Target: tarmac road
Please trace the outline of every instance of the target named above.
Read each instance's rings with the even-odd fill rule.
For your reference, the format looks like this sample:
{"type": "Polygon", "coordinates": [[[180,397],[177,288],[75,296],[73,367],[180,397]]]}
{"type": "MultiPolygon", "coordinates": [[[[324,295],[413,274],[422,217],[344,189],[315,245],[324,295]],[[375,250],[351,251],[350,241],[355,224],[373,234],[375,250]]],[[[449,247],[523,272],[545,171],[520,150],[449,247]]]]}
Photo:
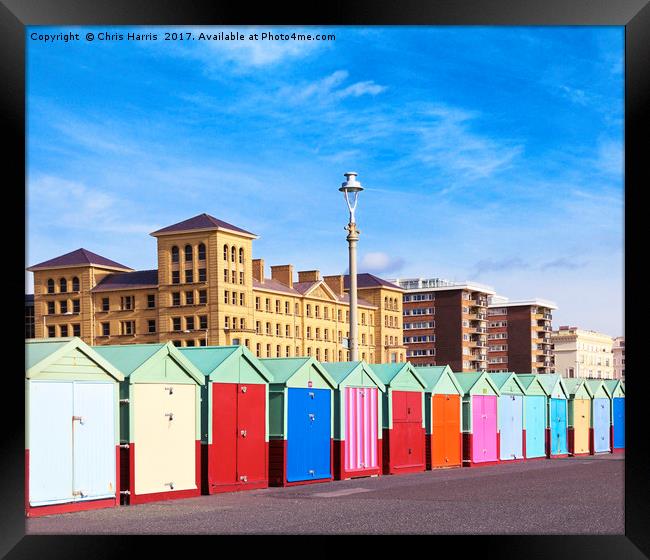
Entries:
{"type": "Polygon", "coordinates": [[[272,488],[115,508],[26,519],[26,534],[218,534],[266,533],[279,534],[385,534],[394,533],[481,534],[624,534],[624,455],[605,455],[533,461],[476,468],[461,468],[431,471],[416,474],[359,479],[285,488],[272,488]]]}

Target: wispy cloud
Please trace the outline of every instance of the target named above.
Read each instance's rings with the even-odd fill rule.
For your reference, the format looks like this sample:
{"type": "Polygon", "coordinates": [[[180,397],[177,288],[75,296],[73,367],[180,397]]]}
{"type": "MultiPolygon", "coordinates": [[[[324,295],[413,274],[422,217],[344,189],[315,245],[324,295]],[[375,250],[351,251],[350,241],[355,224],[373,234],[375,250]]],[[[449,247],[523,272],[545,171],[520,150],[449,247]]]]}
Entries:
{"type": "Polygon", "coordinates": [[[361,258],[359,267],[361,272],[380,273],[398,272],[400,270],[404,267],[405,262],[403,258],[396,256],[391,256],[384,252],[368,252],[361,258]]]}
{"type": "Polygon", "coordinates": [[[530,263],[520,257],[510,257],[502,259],[483,259],[474,264],[474,271],[473,276],[478,277],[490,272],[500,272],[520,270],[525,270],[530,268],[530,263]]]}
{"type": "Polygon", "coordinates": [[[297,85],[293,85],[282,87],[277,98],[293,103],[300,103],[315,99],[321,102],[328,103],[349,97],[359,97],[365,95],[375,96],[387,89],[386,86],[380,85],[371,80],[356,82],[345,87],[339,87],[349,78],[349,72],[346,70],[337,70],[331,74],[318,80],[297,85]]]}

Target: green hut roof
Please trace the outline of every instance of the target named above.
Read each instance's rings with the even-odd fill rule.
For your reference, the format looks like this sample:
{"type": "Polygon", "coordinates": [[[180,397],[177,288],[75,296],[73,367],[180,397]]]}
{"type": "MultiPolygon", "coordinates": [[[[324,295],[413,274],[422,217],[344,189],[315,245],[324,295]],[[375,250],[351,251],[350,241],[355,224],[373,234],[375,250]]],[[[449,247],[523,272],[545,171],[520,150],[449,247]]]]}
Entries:
{"type": "Polygon", "coordinates": [[[585,382],[587,386],[590,390],[592,396],[595,396],[601,388],[606,392],[607,396],[611,398],[611,393],[608,387],[604,382],[604,380],[600,379],[586,379],[585,382]]]}
{"type": "Polygon", "coordinates": [[[288,380],[304,368],[315,367],[331,387],[335,389],[338,385],[328,372],[324,369],[322,365],[312,357],[298,357],[294,358],[264,358],[259,360],[270,372],[272,376],[272,383],[282,384],[286,384],[288,380]]]}
{"type": "Polygon", "coordinates": [[[471,390],[481,379],[485,379],[488,384],[493,388],[497,395],[501,395],[499,389],[495,383],[486,372],[454,372],[454,376],[463,390],[463,394],[468,394],[471,390]]]}
{"type": "Polygon", "coordinates": [[[340,362],[325,362],[321,364],[324,368],[334,380],[338,386],[346,379],[360,368],[362,368],[379,388],[382,392],[386,389],[384,384],[374,371],[364,360],[360,361],[340,362]]]}
{"type": "Polygon", "coordinates": [[[35,373],[45,368],[54,362],[62,356],[76,351],[80,352],[103,369],[111,376],[118,381],[123,381],[124,377],[123,372],[114,364],[105,358],[93,348],[88,345],[77,337],[72,337],[68,338],[59,338],[55,340],[41,339],[32,339],[26,340],[25,352],[26,374],[28,378],[35,373]]]}
{"type": "Polygon", "coordinates": [[[525,392],[528,392],[532,385],[537,382],[546,396],[550,396],[551,394],[547,388],[542,382],[539,374],[529,374],[515,374],[521,383],[525,390],[525,392]]]}
{"type": "Polygon", "coordinates": [[[170,342],[166,343],[142,344],[114,345],[100,346],[95,347],[96,351],[123,372],[126,377],[130,377],[135,372],[144,364],[158,354],[168,353],[173,359],[179,363],[187,373],[201,385],[205,384],[204,375],[170,342]]]}
{"type": "Polygon", "coordinates": [[[427,366],[417,367],[417,372],[425,381],[427,385],[426,388],[427,391],[435,391],[437,385],[444,375],[448,375],[453,384],[461,395],[464,394],[463,388],[453,374],[453,372],[449,366],[445,365],[446,366],[427,366]]]}
{"type": "Polygon", "coordinates": [[[569,393],[568,389],[562,378],[559,374],[541,374],[537,376],[539,381],[544,388],[548,395],[552,394],[557,384],[560,383],[566,395],[570,394],[569,393]]]}
{"type": "Polygon", "coordinates": [[[594,396],[588,384],[585,383],[586,380],[582,378],[565,378],[564,381],[568,394],[572,396],[576,394],[580,387],[584,385],[589,396],[594,396]]]}
{"type": "Polygon", "coordinates": [[[611,395],[613,396],[618,388],[619,388],[619,386],[623,393],[625,392],[623,383],[618,379],[606,379],[608,380],[604,380],[604,383],[608,389],[611,395]]]}
{"type": "Polygon", "coordinates": [[[415,367],[414,368],[410,362],[394,362],[396,363],[374,364],[371,367],[373,371],[382,382],[387,386],[389,386],[392,380],[396,378],[402,371],[409,370],[421,386],[426,390],[426,382],[418,373],[415,367]]]}
{"type": "Polygon", "coordinates": [[[238,358],[244,356],[267,382],[273,382],[273,376],[265,365],[249,351],[247,347],[239,345],[232,346],[211,346],[187,347],[179,348],[180,352],[189,359],[192,363],[203,375],[208,376],[217,373],[221,366],[228,365],[229,360],[238,358]]]}
{"type": "Polygon", "coordinates": [[[515,383],[525,395],[526,389],[518,377],[514,372],[490,372],[488,374],[500,391],[502,391],[506,383],[511,379],[513,379],[515,383]]]}

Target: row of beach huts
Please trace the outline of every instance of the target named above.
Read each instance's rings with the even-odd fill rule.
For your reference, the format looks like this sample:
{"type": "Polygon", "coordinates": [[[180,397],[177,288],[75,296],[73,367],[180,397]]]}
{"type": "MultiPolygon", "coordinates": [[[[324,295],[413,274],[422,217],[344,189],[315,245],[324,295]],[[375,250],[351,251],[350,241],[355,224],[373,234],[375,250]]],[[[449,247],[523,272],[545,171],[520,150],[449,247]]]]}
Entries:
{"type": "Polygon", "coordinates": [[[472,467],[527,460],[623,451],[625,418],[624,384],[616,380],[564,379],[554,374],[454,373],[448,366],[414,367],[409,363],[369,364],[362,362],[321,363],[310,357],[258,359],[244,346],[178,348],[170,343],[90,347],[78,338],[26,341],[26,378],[25,515],[34,516],[274,486],[287,486],[366,476],[408,473],[447,467],[472,467]]]}

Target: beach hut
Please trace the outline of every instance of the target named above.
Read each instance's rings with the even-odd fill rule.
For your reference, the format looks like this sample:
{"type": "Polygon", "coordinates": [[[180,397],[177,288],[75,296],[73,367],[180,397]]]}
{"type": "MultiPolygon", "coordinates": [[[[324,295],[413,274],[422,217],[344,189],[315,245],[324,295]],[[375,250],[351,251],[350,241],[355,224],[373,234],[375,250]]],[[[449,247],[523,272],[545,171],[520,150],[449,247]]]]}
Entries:
{"type": "Polygon", "coordinates": [[[611,395],[607,386],[602,379],[587,379],[586,383],[589,388],[592,395],[591,406],[591,422],[589,440],[591,454],[609,452],[611,452],[611,395]]]}
{"type": "Polygon", "coordinates": [[[27,517],[115,506],[119,504],[119,395],[118,384],[124,378],[121,372],[99,355],[79,338],[36,339],[26,340],[25,409],[25,511],[27,517]]]}
{"type": "Polygon", "coordinates": [[[498,438],[499,457],[501,461],[519,461],[524,459],[524,400],[525,390],[521,382],[513,372],[501,372],[499,373],[489,373],[490,377],[498,388],[500,393],[498,400],[498,438]]]}
{"type": "Polygon", "coordinates": [[[612,422],[611,431],[612,453],[618,453],[624,451],[625,445],[625,391],[623,383],[619,380],[612,379],[605,381],[611,396],[611,414],[612,422]]]}
{"type": "Polygon", "coordinates": [[[205,383],[203,374],[171,343],[162,343],[97,346],[95,350],[124,374],[125,378],[120,387],[121,493],[125,504],[137,504],[154,501],[190,497],[200,495],[200,387],[205,383]]]}
{"type": "Polygon", "coordinates": [[[462,409],[463,453],[463,466],[468,467],[492,465],[499,462],[497,416],[497,403],[500,393],[498,388],[486,372],[468,372],[458,373],[454,372],[454,376],[463,390],[462,409]]]}
{"type": "Polygon", "coordinates": [[[387,389],[364,360],[354,362],[330,362],[321,364],[338,385],[334,395],[334,446],[333,450],[334,478],[338,480],[367,476],[376,476],[381,473],[382,433],[382,415],[380,395],[387,389]]]}
{"type": "Polygon", "coordinates": [[[557,374],[542,374],[537,377],[544,387],[548,395],[546,411],[546,454],[547,458],[567,457],[569,452],[568,449],[568,406],[569,392],[561,376],[557,374]]]}
{"type": "Polygon", "coordinates": [[[398,363],[376,364],[370,366],[388,390],[382,396],[383,432],[382,460],[383,474],[401,474],[426,470],[425,450],[424,393],[427,384],[408,361],[398,363]]]}
{"type": "Polygon", "coordinates": [[[564,380],[569,395],[568,408],[568,446],[569,454],[573,456],[589,454],[590,450],[591,401],[592,395],[584,379],[580,378],[568,378],[564,380]]]}
{"type": "Polygon", "coordinates": [[[540,375],[536,374],[517,374],[517,377],[525,389],[524,402],[523,429],[524,433],[523,446],[523,454],[526,459],[535,459],[546,458],[546,425],[547,405],[548,395],[545,388],[539,379],[540,375]]]}
{"type": "Polygon", "coordinates": [[[206,384],[201,388],[201,456],[202,490],[204,494],[264,488],[268,486],[268,384],[272,379],[270,372],[244,345],[218,347],[185,347],[178,349],[205,377],[206,384]]]}
{"type": "Polygon", "coordinates": [[[273,380],[269,387],[269,485],[274,486],[291,486],[332,480],[333,414],[333,391],[337,388],[336,383],[319,362],[310,357],[271,358],[259,360],[271,373],[273,380]]]}
{"type": "Polygon", "coordinates": [[[427,469],[454,467],[462,466],[461,402],[463,394],[463,390],[456,379],[450,367],[446,365],[437,366],[416,367],[416,371],[426,381],[425,398],[425,429],[426,433],[425,452],[427,469]]]}

